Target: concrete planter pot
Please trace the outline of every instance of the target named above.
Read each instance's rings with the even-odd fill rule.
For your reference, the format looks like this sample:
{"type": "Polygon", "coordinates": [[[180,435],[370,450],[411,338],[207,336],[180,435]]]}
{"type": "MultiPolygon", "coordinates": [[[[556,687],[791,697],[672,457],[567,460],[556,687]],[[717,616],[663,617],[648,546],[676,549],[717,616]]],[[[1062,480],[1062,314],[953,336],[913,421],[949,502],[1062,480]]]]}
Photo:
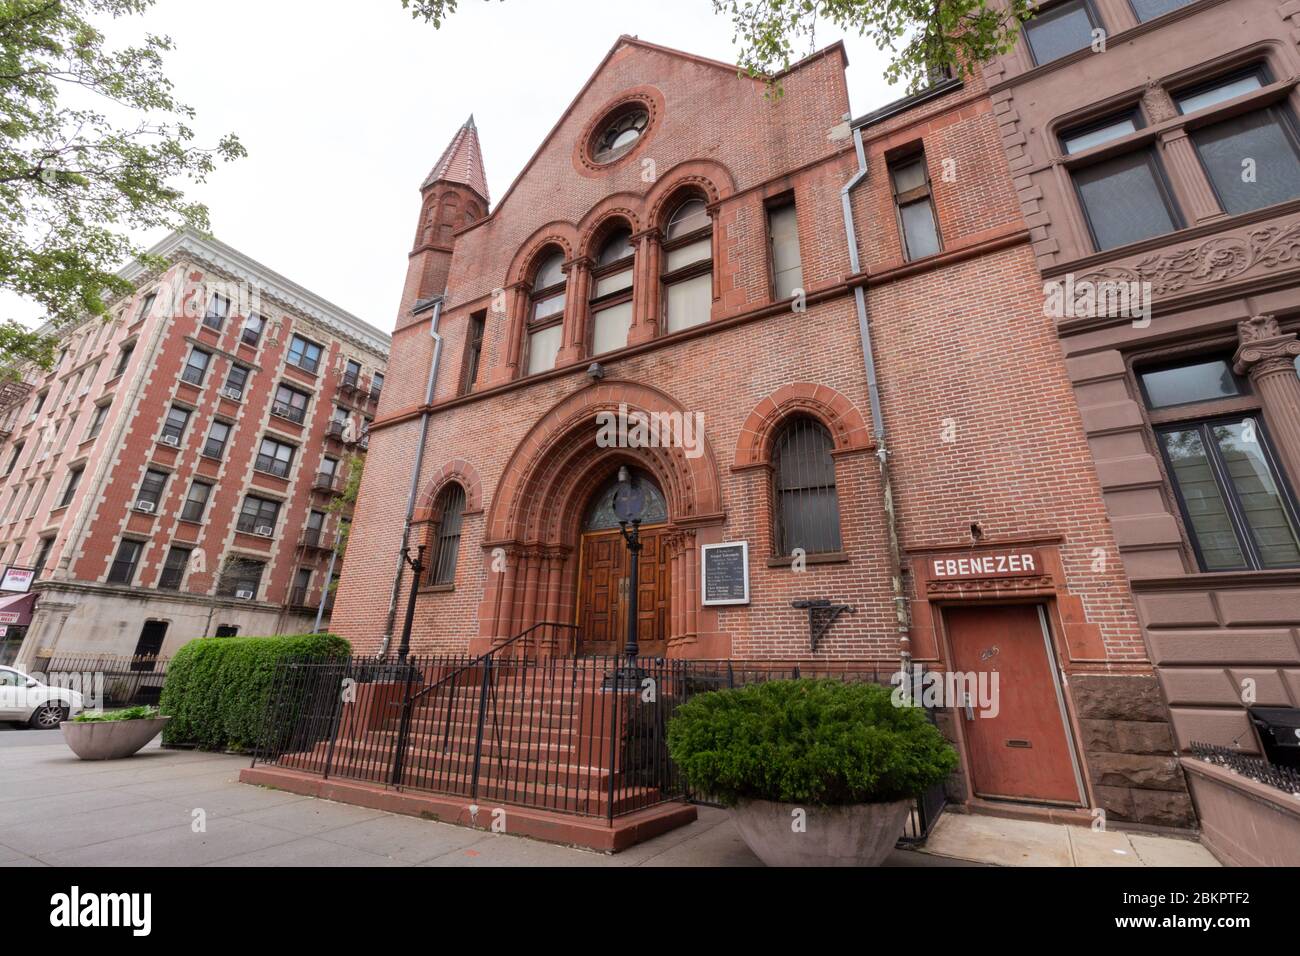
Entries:
{"type": "Polygon", "coordinates": [[[1183,757],[1180,762],[1186,774],[1201,826],[1201,843],[1225,865],[1257,867],[1300,867],[1300,798],[1212,763],[1192,757],[1183,757]]]}
{"type": "Polygon", "coordinates": [[[170,717],[163,716],[158,718],[108,721],[89,721],[85,722],[65,721],[60,726],[68,746],[82,760],[118,759],[132,756],[162,731],[170,717]]]}
{"type": "Polygon", "coordinates": [[[757,800],[740,800],[733,812],[733,818],[745,843],[767,866],[828,867],[871,867],[880,865],[889,854],[902,834],[913,800],[906,799],[887,803],[868,803],[829,807],[808,806],[757,800]],[[806,810],[806,832],[795,832],[795,810],[806,810]]]}

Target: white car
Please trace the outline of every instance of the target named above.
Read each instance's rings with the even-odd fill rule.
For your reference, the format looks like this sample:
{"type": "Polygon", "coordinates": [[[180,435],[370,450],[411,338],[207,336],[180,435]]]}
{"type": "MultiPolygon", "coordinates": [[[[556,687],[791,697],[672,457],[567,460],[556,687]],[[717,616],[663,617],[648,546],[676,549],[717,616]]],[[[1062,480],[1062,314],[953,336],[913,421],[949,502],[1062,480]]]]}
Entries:
{"type": "Polygon", "coordinates": [[[82,694],[71,689],[49,686],[12,667],[0,666],[0,722],[9,721],[40,729],[56,729],[61,722],[82,712],[84,705],[82,694]]]}

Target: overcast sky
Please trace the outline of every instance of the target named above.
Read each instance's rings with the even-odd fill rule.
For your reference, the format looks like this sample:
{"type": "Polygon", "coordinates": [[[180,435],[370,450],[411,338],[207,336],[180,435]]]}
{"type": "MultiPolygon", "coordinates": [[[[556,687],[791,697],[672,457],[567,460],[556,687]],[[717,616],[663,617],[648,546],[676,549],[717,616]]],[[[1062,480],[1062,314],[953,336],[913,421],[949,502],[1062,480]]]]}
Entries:
{"type": "MultiPolygon", "coordinates": [[[[209,145],[229,130],[239,134],[249,157],[221,168],[190,194],[208,204],[216,237],[387,332],[393,326],[418,210],[418,187],[448,141],[470,113],[476,117],[492,199],[500,197],[621,33],[732,63],[736,58],[729,18],[713,13],[712,0],[461,0],[460,9],[439,30],[410,18],[398,0],[161,0],[144,15],[107,26],[111,45],[125,44],[146,29],[171,36],[177,45],[166,66],[180,99],[198,109],[197,139],[209,145]]],[[[845,37],[850,63],[847,76],[855,116],[899,96],[881,78],[886,59],[864,38],[845,37]]],[[[10,297],[0,299],[0,309],[29,322],[39,316],[35,307],[10,297]]],[[[819,48],[841,36],[827,25],[816,36],[819,48]]],[[[164,232],[140,237],[151,244],[164,232]]]]}

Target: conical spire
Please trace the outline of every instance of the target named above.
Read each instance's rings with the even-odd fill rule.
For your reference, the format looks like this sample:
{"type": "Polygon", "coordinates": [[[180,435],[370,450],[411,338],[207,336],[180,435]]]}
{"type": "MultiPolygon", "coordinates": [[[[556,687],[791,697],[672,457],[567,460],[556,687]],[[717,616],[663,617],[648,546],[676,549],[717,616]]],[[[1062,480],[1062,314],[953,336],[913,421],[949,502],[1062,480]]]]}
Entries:
{"type": "Polygon", "coordinates": [[[489,197],[476,126],[472,113],[453,138],[423,183],[421,190],[439,181],[463,184],[478,193],[487,202],[489,197]]]}

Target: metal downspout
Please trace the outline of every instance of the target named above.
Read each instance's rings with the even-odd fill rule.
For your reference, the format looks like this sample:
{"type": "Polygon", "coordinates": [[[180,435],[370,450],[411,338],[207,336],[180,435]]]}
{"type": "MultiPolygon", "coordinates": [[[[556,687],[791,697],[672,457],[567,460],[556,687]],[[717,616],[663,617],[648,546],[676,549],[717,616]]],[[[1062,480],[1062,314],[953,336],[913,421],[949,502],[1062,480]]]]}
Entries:
{"type": "MultiPolygon", "coordinates": [[[[853,288],[874,433],[877,445],[876,455],[881,479],[883,509],[889,539],[891,582],[897,622],[900,669],[910,673],[911,653],[909,608],[903,586],[903,564],[898,522],[894,499],[885,428],[874,354],[870,336],[870,323],[864,282],[860,282],[853,288]]],[[[841,202],[852,275],[859,275],[862,271],[851,203],[851,192],[866,177],[868,170],[860,127],[853,130],[854,145],[858,164],[858,172],[841,188],[841,202]]]]}
{"type": "Polygon", "coordinates": [[[417,498],[423,458],[426,445],[430,415],[428,407],[432,405],[443,342],[438,329],[444,300],[440,297],[435,303],[430,329],[431,336],[434,340],[434,349],[427,383],[424,403],[425,409],[421,414],[419,437],[413,466],[401,541],[396,560],[394,579],[386,621],[385,632],[380,651],[381,656],[387,655],[392,639],[403,572],[404,555],[409,544],[411,525],[417,498]]]}

